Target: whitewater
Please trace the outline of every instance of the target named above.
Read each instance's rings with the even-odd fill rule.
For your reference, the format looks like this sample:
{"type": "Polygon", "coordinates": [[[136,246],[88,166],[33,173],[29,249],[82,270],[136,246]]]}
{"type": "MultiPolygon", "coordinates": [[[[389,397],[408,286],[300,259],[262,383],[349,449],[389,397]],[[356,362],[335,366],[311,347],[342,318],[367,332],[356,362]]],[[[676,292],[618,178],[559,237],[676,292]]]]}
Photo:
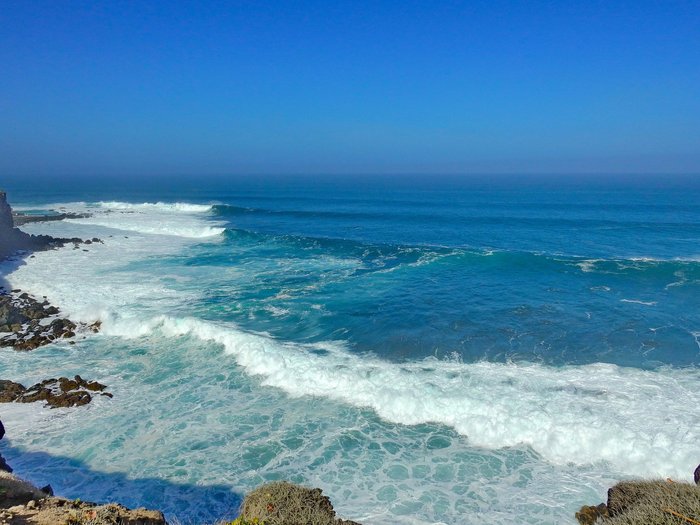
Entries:
{"type": "MultiPolygon", "coordinates": [[[[45,297],[75,321],[102,322],[102,331],[72,346],[62,343],[21,357],[5,352],[0,358],[3,374],[29,383],[59,374],[84,373],[110,386],[114,400],[101,399],[82,412],[25,406],[3,407],[2,418],[11,429],[16,466],[42,482],[57,467],[73,469],[73,479],[49,480],[64,493],[133,502],[133,484],[142,488],[139,501],[184,521],[197,518],[194,497],[206,500],[212,519],[233,511],[231,501],[265,480],[286,479],[324,488],[341,514],[365,523],[571,523],[578,507],[601,500],[606,488],[619,477],[650,476],[689,479],[698,459],[697,438],[700,428],[697,316],[680,314],[698,287],[698,264],[691,253],[565,253],[555,235],[532,250],[516,235],[510,247],[497,241],[448,244],[437,226],[434,242],[388,242],[391,228],[377,222],[376,203],[334,203],[334,221],[369,221],[356,237],[304,231],[331,211],[305,208],[302,213],[262,208],[260,201],[244,207],[215,203],[101,201],[30,203],[18,207],[88,213],[89,217],[25,226],[27,232],[103,239],[87,251],[67,249],[42,252],[2,271],[11,286],[45,297]],[[538,292],[550,299],[527,302],[538,292]],[[87,484],[89,474],[102,482],[87,484]]],[[[499,221],[444,214],[451,227],[499,228],[499,221]]],[[[402,201],[391,210],[412,223],[402,201]]],[[[618,219],[593,224],[596,236],[618,219]]],[[[520,221],[528,229],[541,218],[520,221]]]]}

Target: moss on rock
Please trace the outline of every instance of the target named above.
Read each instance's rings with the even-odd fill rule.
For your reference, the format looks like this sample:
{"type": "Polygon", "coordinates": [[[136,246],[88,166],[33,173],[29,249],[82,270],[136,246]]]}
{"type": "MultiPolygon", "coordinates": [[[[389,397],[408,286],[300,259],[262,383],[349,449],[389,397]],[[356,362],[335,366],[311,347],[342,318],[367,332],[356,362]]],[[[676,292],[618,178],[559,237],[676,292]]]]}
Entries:
{"type": "Polygon", "coordinates": [[[323,495],[321,489],[312,489],[286,482],[273,482],[259,487],[251,492],[245,497],[241,510],[241,519],[250,521],[257,520],[265,525],[360,525],[355,522],[338,519],[329,498],[323,495]]]}

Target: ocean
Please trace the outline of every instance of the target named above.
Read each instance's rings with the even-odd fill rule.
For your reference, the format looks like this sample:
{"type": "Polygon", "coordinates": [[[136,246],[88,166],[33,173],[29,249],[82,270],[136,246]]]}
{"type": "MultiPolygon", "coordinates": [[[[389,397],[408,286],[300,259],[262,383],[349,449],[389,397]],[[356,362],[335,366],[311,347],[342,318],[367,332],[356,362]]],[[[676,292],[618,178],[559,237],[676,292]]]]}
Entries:
{"type": "Polygon", "coordinates": [[[186,525],[234,516],[241,496],[264,481],[284,479],[324,489],[341,516],[368,524],[571,524],[580,505],[604,502],[607,488],[620,479],[643,476],[689,480],[700,459],[700,180],[690,177],[361,177],[172,178],[151,180],[95,178],[69,181],[3,180],[10,202],[16,210],[60,210],[91,213],[91,217],[25,225],[27,233],[102,239],[104,244],[48,251],[1,267],[8,284],[49,300],[75,321],[102,322],[102,332],[25,353],[0,352],[0,377],[30,384],[53,376],[78,374],[107,384],[115,398],[100,398],[83,408],[53,410],[34,405],[1,405],[0,416],[9,433],[2,453],[15,470],[38,484],[50,483],[59,495],[158,508],[186,525]]]}

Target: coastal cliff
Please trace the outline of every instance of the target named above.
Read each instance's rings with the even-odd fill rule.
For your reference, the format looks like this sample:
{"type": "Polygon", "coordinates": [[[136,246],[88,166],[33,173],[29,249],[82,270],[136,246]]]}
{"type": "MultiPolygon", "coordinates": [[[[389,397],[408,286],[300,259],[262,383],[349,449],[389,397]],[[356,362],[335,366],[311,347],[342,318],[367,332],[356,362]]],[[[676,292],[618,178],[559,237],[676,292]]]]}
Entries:
{"type": "Polygon", "coordinates": [[[7,200],[7,196],[5,192],[0,189],[0,259],[5,258],[19,251],[37,251],[61,247],[69,243],[80,244],[84,240],[76,238],[72,239],[60,238],[56,238],[45,235],[31,235],[15,227],[13,217],[12,209],[7,200]]]}
{"type": "MultiPolygon", "coordinates": [[[[56,340],[73,338],[79,330],[99,331],[99,323],[94,323],[90,326],[80,325],[58,315],[59,309],[20,290],[10,290],[6,282],[0,285],[0,347],[11,347],[17,350],[32,350],[56,340]]],[[[91,244],[102,240],[95,238],[83,241],[79,238],[57,238],[46,235],[31,235],[15,227],[14,214],[4,191],[0,191],[0,261],[15,255],[26,257],[29,252],[60,248],[71,243],[75,249],[81,244],[91,244]]],[[[38,219],[46,216],[34,216],[38,219]]]]}

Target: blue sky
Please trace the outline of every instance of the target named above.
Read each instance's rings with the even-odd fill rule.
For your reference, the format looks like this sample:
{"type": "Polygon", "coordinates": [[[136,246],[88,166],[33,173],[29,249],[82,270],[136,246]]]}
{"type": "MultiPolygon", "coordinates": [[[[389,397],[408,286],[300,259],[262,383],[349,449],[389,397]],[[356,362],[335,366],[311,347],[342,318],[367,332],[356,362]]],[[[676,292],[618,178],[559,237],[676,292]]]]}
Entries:
{"type": "Polygon", "coordinates": [[[177,1],[161,2],[4,0],[0,13],[0,177],[29,175],[319,173],[700,173],[700,2],[558,2],[356,1],[236,2],[177,1]]]}

